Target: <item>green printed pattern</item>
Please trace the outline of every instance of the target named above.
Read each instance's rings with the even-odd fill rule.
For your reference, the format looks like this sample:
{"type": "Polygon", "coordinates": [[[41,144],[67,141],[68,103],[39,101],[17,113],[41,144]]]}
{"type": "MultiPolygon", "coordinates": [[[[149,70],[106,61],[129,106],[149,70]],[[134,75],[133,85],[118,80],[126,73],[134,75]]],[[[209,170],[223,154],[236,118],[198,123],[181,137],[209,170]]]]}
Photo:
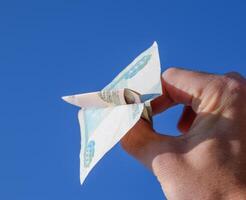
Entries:
{"type": "MultiPolygon", "coordinates": [[[[144,68],[151,58],[151,55],[146,55],[144,56],[130,68],[122,72],[123,73],[122,75],[120,74],[108,85],[104,88],[105,91],[105,89],[109,90],[117,88],[117,87],[122,81],[130,79],[133,77],[140,71],[144,68]]],[[[123,85],[123,87],[126,87],[126,85],[123,85]]]]}

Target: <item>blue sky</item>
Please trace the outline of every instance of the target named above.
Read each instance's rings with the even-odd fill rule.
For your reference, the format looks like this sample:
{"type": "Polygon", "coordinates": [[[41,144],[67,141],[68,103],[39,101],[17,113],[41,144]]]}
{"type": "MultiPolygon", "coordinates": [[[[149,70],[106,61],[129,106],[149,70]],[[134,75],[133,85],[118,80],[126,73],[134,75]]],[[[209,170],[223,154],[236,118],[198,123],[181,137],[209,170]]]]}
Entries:
{"type": "MultiPolygon", "coordinates": [[[[246,25],[246,1],[216,1],[212,0],[202,1],[169,1],[161,0],[143,1],[126,0],[122,1],[108,0],[101,1],[85,0],[45,0],[41,1],[21,0],[0,0],[0,86],[1,90],[0,105],[1,109],[0,120],[0,199],[13,200],[49,200],[57,199],[61,200],[102,199],[112,200],[163,199],[163,195],[160,187],[154,176],[144,167],[124,152],[118,144],[99,162],[81,188],[79,181],[79,160],[80,140],[79,125],[77,119],[77,108],[64,103],[59,97],[67,94],[100,90],[137,55],[151,45],[154,40],[158,41],[163,72],[168,66],[180,66],[190,69],[220,73],[231,71],[237,71],[246,76],[246,25]]],[[[155,118],[155,126],[158,131],[177,135],[176,122],[183,106],[178,106],[155,118]]]]}

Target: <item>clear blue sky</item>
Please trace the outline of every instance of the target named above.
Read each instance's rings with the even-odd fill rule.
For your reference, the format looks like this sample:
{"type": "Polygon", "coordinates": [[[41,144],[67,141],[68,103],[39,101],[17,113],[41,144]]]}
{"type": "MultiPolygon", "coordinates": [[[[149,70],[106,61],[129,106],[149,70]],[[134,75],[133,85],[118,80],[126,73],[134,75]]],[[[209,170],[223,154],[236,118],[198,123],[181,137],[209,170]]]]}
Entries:
{"type": "MultiPolygon", "coordinates": [[[[0,5],[0,112],[0,199],[9,200],[62,200],[101,199],[110,200],[163,199],[163,194],[154,176],[146,169],[123,151],[119,145],[113,148],[99,163],[94,169],[81,188],[79,181],[79,160],[80,140],[79,125],[77,119],[77,108],[64,103],[59,97],[67,94],[100,90],[137,55],[152,44],[155,39],[159,45],[162,67],[163,71],[169,66],[182,66],[190,69],[222,73],[230,71],[238,71],[246,76],[246,4],[244,0],[224,1],[207,0],[203,1],[168,1],[162,0],[142,1],[126,0],[122,1],[108,0],[101,1],[85,0],[44,0],[40,1],[22,0],[1,0],[0,5]]],[[[181,105],[163,114],[155,119],[155,126],[159,131],[171,134],[178,134],[176,127],[176,121],[181,111],[181,105]]]]}

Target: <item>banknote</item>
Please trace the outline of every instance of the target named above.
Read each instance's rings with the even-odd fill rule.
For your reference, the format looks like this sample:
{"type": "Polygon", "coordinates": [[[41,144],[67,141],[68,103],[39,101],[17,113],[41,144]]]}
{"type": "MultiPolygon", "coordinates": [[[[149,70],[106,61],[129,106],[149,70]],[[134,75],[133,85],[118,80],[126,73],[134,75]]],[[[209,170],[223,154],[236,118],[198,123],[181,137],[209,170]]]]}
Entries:
{"type": "Polygon", "coordinates": [[[137,57],[123,70],[105,87],[100,91],[88,93],[72,95],[61,97],[67,102],[81,108],[78,113],[78,117],[80,126],[81,138],[80,163],[80,182],[82,184],[89,173],[101,158],[137,123],[140,118],[143,118],[152,123],[152,113],[150,103],[151,101],[162,94],[162,90],[160,76],[160,72],[161,74],[158,46],[155,41],[152,46],[137,57]]]}

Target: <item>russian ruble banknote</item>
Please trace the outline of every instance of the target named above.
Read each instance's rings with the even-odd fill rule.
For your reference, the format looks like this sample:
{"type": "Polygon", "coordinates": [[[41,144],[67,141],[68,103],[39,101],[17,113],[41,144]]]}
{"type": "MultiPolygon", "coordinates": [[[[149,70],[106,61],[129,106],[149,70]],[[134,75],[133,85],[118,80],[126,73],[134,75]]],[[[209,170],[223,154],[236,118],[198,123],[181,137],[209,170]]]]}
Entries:
{"type": "Polygon", "coordinates": [[[101,91],[67,96],[62,97],[65,101],[81,108],[78,113],[81,135],[80,168],[80,182],[82,184],[89,173],[99,160],[132,128],[138,121],[141,117],[151,122],[152,122],[152,117],[150,101],[162,94],[162,90],[160,76],[161,70],[157,43],[155,41],[152,46],[141,54],[135,59],[106,86],[101,91]]]}

